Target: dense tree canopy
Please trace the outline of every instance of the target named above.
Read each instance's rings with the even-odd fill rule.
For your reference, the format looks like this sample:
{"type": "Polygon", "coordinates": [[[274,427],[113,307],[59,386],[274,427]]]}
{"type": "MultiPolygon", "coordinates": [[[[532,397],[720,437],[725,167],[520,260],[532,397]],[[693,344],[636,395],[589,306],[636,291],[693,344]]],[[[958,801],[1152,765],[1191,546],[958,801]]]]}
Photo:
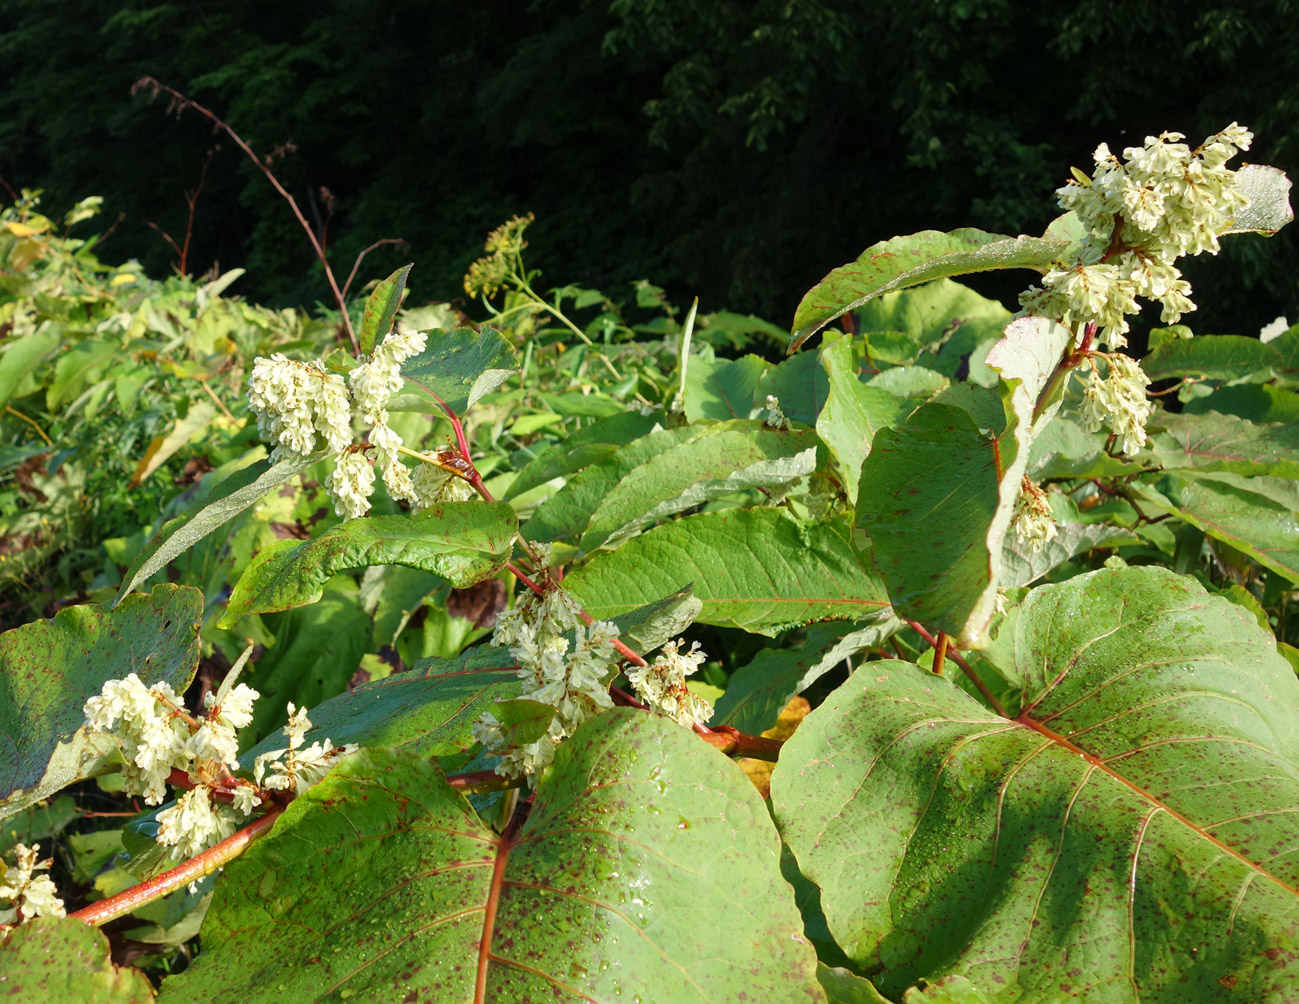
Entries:
{"type": "MultiPolygon", "coordinates": [[[[0,0],[0,175],[11,187],[43,188],[52,211],[92,193],[124,215],[112,236],[114,257],[138,256],[156,272],[177,257],[150,223],[183,241],[187,193],[200,185],[188,269],[246,264],[245,294],[307,304],[324,294],[309,248],[280,200],[238,151],[193,113],[171,121],[163,102],[129,94],[136,77],[150,73],[222,115],[274,165],[345,271],[358,251],[379,237],[404,237],[411,249],[376,251],[362,277],[384,274],[402,260],[417,260],[416,295],[434,300],[460,295],[458,278],[488,229],[515,212],[535,211],[534,258],[552,279],[605,287],[647,275],[682,295],[786,322],[802,289],[882,236],[932,227],[978,226],[1009,232],[1040,230],[1054,214],[1053,194],[1070,162],[1086,168],[1098,137],[1118,149],[1164,128],[1184,131],[1193,142],[1236,119],[1259,134],[1249,159],[1299,169],[1299,43],[1292,0],[1242,0],[1197,6],[1133,0],[1118,18],[1109,2],[1086,0],[1066,8],[991,0],[941,0],[916,6],[845,0],[516,2],[334,0],[308,8],[237,1],[218,4],[128,0],[111,10],[86,0],[50,5],[0,0]]],[[[1254,330],[1280,312],[1299,312],[1299,252],[1289,232],[1269,243],[1239,242],[1227,267],[1190,269],[1205,308],[1190,320],[1198,331],[1254,330]]],[[[983,288],[1005,298],[1015,289],[995,282],[983,288]]]]}

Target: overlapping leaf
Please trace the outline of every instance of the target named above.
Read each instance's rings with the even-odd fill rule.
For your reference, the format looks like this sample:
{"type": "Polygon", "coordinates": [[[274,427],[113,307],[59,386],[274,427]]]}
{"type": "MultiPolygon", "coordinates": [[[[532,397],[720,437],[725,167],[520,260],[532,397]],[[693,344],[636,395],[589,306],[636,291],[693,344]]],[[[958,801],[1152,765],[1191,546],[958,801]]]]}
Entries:
{"type": "Polygon", "coordinates": [[[1281,365],[1281,356],[1273,347],[1256,339],[1232,335],[1215,336],[1168,340],[1158,345],[1141,360],[1142,368],[1152,380],[1190,376],[1202,379],[1233,380],[1281,365]]]}
{"type": "Polygon", "coordinates": [[[282,539],[262,549],[238,579],[220,624],[231,627],[244,614],[290,609],[319,599],[325,582],[338,571],[380,564],[397,564],[438,574],[459,589],[493,575],[505,565],[517,524],[513,509],[508,503],[445,502],[412,516],[401,515],[360,518],[342,523],[313,540],[282,539]]]}
{"type": "Polygon", "coordinates": [[[321,997],[516,1004],[558,995],[587,1000],[668,1000],[681,1004],[752,996],[769,1004],[820,999],[814,956],[778,864],[780,845],[761,799],[733,764],[681,728],[656,717],[621,709],[592,720],[559,749],[553,770],[540,782],[530,816],[517,836],[506,839],[487,829],[428,761],[402,753],[368,750],[348,760],[291,806],[271,833],[225,871],[203,931],[203,953],[185,973],[165,982],[161,1000],[271,1002],[321,997]]]}
{"type": "Polygon", "coordinates": [[[1269,475],[1299,480],[1299,426],[1278,423],[1260,424],[1233,416],[1211,412],[1207,414],[1161,414],[1157,420],[1164,430],[1152,436],[1151,447],[1163,468],[1193,468],[1209,471],[1225,471],[1240,475],[1269,475]]]}
{"type": "Polygon", "coordinates": [[[166,523],[149,541],[137,556],[124,576],[115,603],[119,603],[139,585],[213,531],[265,497],[268,493],[326,456],[322,454],[305,457],[292,454],[276,463],[266,459],[255,462],[224,479],[201,500],[184,513],[166,523]]]}
{"type": "Polygon", "coordinates": [[[649,524],[702,503],[754,487],[780,487],[812,472],[816,466],[817,436],[809,430],[787,432],[771,429],[756,421],[741,420],[710,425],[698,430],[686,441],[652,457],[626,474],[595,508],[580,541],[581,550],[588,551],[617,540],[649,524]]]}
{"type": "Polygon", "coordinates": [[[1208,535],[1245,553],[1264,566],[1295,582],[1299,581],[1299,488],[1294,480],[1264,476],[1246,478],[1232,473],[1203,471],[1191,476],[1167,475],[1154,484],[1140,484],[1136,490],[1140,497],[1158,510],[1174,515],[1198,527],[1208,535]]]}
{"type": "Polygon", "coordinates": [[[623,446],[651,432],[656,424],[661,424],[664,417],[660,411],[646,416],[637,411],[625,411],[617,415],[603,418],[566,436],[563,441],[529,462],[512,481],[506,494],[508,498],[516,497],[557,477],[567,476],[592,464],[612,456],[623,446]]]}
{"type": "Polygon", "coordinates": [[[405,362],[400,370],[406,381],[405,388],[388,402],[389,411],[415,411],[442,414],[441,401],[459,416],[486,394],[495,389],[514,373],[516,365],[513,347],[495,328],[485,327],[480,331],[465,328],[428,332],[425,351],[405,362]]]}
{"type": "Polygon", "coordinates": [[[755,405],[755,390],[763,375],[771,368],[771,364],[755,355],[747,355],[735,360],[719,360],[711,362],[699,357],[692,357],[688,363],[683,407],[688,420],[693,423],[706,419],[720,420],[747,419],[755,405]]]}
{"type": "Polygon", "coordinates": [[[925,231],[872,245],[855,261],[834,270],[804,296],[795,313],[790,351],[796,350],[811,335],[841,315],[883,294],[936,279],[968,273],[1007,268],[1043,269],[1067,250],[1069,241],[1051,236],[1039,238],[1024,236],[1013,238],[969,228],[947,232],[925,231]]]}
{"type": "Polygon", "coordinates": [[[115,738],[87,733],[83,709],[87,699],[100,693],[104,681],[124,678],[134,671],[145,683],[167,682],[179,693],[187,686],[198,664],[199,648],[197,635],[202,613],[202,595],[193,588],[161,585],[148,594],[130,596],[110,612],[94,606],[68,606],[49,621],[37,621],[0,634],[0,817],[8,816],[74,782],[100,771],[117,747],[115,738]]]}
{"type": "Polygon", "coordinates": [[[1250,613],[1163,568],[1104,569],[1034,591],[1007,627],[1011,656],[1000,668],[1024,696],[1018,719],[1002,719],[941,678],[896,661],[865,665],[806,720],[784,749],[771,788],[778,822],[804,873],[821,887],[823,911],[838,942],[889,997],[922,980],[964,976],[993,1000],[1053,1004],[1061,999],[1115,1002],[1286,1001],[1299,994],[1299,835],[1291,822],[1299,808],[1299,682],[1250,613]]]}
{"type": "Polygon", "coordinates": [[[849,541],[849,529],[844,520],[821,523],[800,522],[781,509],[729,509],[692,515],[655,528],[611,551],[601,553],[565,579],[565,587],[598,619],[614,617],[691,582],[702,607],[697,619],[704,623],[738,627],[771,636],[785,628],[823,619],[862,619],[875,616],[889,606],[883,585],[849,541]]]}
{"type": "Polygon", "coordinates": [[[367,298],[363,308],[361,328],[357,335],[361,354],[369,355],[378,341],[388,334],[392,327],[401,304],[408,276],[413,266],[408,264],[399,269],[377,284],[367,298]]]}

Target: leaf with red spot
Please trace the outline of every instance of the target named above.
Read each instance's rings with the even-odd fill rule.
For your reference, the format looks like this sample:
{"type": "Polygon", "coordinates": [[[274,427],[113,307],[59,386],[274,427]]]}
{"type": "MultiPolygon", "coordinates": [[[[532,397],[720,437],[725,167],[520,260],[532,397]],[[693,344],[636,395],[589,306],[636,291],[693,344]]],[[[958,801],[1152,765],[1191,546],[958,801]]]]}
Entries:
{"type": "Polygon", "coordinates": [[[898,662],[867,664],[804,720],[773,773],[772,798],[779,825],[804,874],[821,888],[821,905],[836,941],[889,998],[920,982],[965,977],[996,1001],[1055,1002],[1063,999],[1114,1002],[1291,1001],[1299,995],[1299,682],[1251,613],[1162,568],[1107,568],[1034,591],[1003,627],[993,654],[1007,682],[1022,691],[1022,711],[1014,721],[994,714],[945,679],[898,662]]]}
{"type": "Polygon", "coordinates": [[[530,814],[517,833],[503,838],[486,826],[432,764],[414,755],[375,750],[356,754],[290,806],[271,833],[225,870],[202,931],[202,953],[186,972],[163,982],[162,1002],[239,1001],[244,1004],[327,999],[514,1004],[545,999],[698,1003],[747,999],[772,1004],[825,1001],[794,897],[779,871],[780,842],[762,801],[737,767],[687,730],[646,713],[617,709],[587,723],[559,749],[554,766],[540,782],[530,814]]]}

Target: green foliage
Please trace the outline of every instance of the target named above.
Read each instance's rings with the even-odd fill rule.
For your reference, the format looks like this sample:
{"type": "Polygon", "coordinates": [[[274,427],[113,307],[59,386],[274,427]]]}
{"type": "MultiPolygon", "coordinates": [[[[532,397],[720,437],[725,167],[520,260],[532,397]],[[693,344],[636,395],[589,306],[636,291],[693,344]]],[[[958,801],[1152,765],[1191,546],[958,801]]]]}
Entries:
{"type": "MultiPolygon", "coordinates": [[[[390,329],[427,333],[387,404],[406,459],[452,477],[460,495],[415,504],[377,489],[371,514],[339,522],[329,495],[340,456],[366,461],[378,444],[272,460],[238,391],[257,357],[278,350],[344,377],[356,368],[326,324],[266,312],[182,281],[122,283],[45,228],[9,236],[48,248],[24,276],[100,274],[90,313],[138,285],[140,327],[75,329],[62,293],[16,294],[0,308],[47,313],[0,343],[27,371],[0,388],[70,444],[129,426],[138,409],[161,409],[158,432],[94,476],[118,479],[106,505],[185,458],[199,473],[147,520],[68,529],[95,558],[80,604],[0,634],[0,733],[14,751],[0,844],[52,839],[71,863],[60,889],[87,920],[131,912],[162,1000],[416,999],[521,1002],[558,993],[595,1000],[1055,1003],[1063,994],[1117,1002],[1285,1000],[1298,994],[1299,884],[1289,818],[1299,809],[1297,439],[1276,417],[1299,392],[1299,326],[1261,341],[1159,330],[1145,361],[1162,386],[1131,448],[1095,419],[1097,383],[1124,363],[1093,346],[1094,329],[1010,311],[950,280],[955,272],[1014,266],[1034,276],[1075,247],[1068,216],[1039,238],[926,232],[877,244],[808,293],[791,345],[840,319],[819,343],[777,363],[748,350],[771,338],[771,326],[732,314],[682,314],[646,282],[635,312],[576,285],[538,291],[516,219],[489,241],[493,285],[478,325],[444,306],[399,307],[408,269],[381,283],[360,314],[361,341],[373,348],[390,329]],[[167,721],[216,721],[238,656],[239,680],[261,693],[217,778],[173,770],[173,787],[262,798],[242,831],[157,879],[175,897],[138,903],[115,894],[171,864],[157,842],[191,798],[120,821],[71,818],[62,799],[122,806],[111,737],[86,730],[84,702],[132,670],[188,690],[167,721]],[[263,756],[317,756],[325,742],[350,748],[315,786],[274,788],[263,756]],[[1025,533],[1026,511],[1055,535],[1025,533]]],[[[0,971],[26,975],[32,940],[71,926],[24,923],[0,938],[0,971]]],[[[53,452],[6,417],[13,468],[53,452]]],[[[100,969],[99,950],[54,940],[51,954],[100,969]]],[[[15,521],[43,505],[28,489],[15,521]]],[[[779,133],[751,122],[755,147],[779,133]]]]}

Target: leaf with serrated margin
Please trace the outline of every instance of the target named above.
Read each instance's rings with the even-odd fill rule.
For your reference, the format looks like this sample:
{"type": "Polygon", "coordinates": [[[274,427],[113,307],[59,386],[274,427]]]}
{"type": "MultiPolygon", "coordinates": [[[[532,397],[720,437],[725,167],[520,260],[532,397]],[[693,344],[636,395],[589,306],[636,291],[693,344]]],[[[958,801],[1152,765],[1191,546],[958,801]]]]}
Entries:
{"type": "Polygon", "coordinates": [[[323,453],[306,457],[291,455],[275,463],[267,459],[260,460],[232,474],[218,484],[202,499],[181,515],[169,521],[149,541],[137,556],[125,575],[114,604],[118,604],[139,585],[213,531],[265,497],[272,490],[327,456],[323,453]]]}
{"type": "Polygon", "coordinates": [[[1222,234],[1256,233],[1271,236],[1293,220],[1294,214],[1289,201],[1291,182],[1282,170],[1265,165],[1247,164],[1235,172],[1235,183],[1239,191],[1249,199],[1248,204],[1227,222],[1222,234]]]}
{"type": "Polygon", "coordinates": [[[363,308],[361,328],[358,336],[361,355],[367,356],[371,354],[377,341],[391,330],[397,313],[400,307],[408,276],[413,266],[408,263],[377,284],[367,298],[363,308]]]}
{"type": "Polygon", "coordinates": [[[771,364],[757,356],[750,354],[735,360],[720,360],[710,363],[699,357],[692,357],[688,363],[684,401],[684,411],[688,420],[693,423],[706,419],[724,420],[749,418],[755,404],[756,387],[764,374],[771,369],[771,364]]]}
{"type": "Polygon", "coordinates": [[[1140,361],[1142,368],[1152,380],[1191,376],[1201,379],[1220,380],[1240,379],[1264,370],[1280,368],[1281,357],[1274,347],[1256,339],[1233,335],[1213,335],[1165,341],[1158,345],[1140,361]]]}
{"type": "Polygon", "coordinates": [[[629,472],[600,502],[579,542],[584,553],[620,539],[647,525],[702,503],[756,487],[782,487],[815,470],[818,436],[810,430],[782,431],[772,429],[757,421],[735,420],[698,428],[690,439],[654,456],[629,472]]]}
{"type": "Polygon", "coordinates": [[[804,873],[821,888],[824,913],[837,941],[891,998],[917,981],[962,975],[997,999],[1052,1004],[1062,999],[1177,1004],[1228,1000],[1284,1002],[1299,997],[1299,832],[1292,826],[1299,798],[1299,682],[1249,613],[1163,568],[1104,569],[1033,591],[1014,620],[1009,679],[1024,690],[1024,711],[1013,721],[996,716],[946,680],[896,661],[867,664],[808,716],[783,750],[771,782],[775,816],[804,873]]]}
{"type": "Polygon", "coordinates": [[[286,809],[273,830],[225,869],[203,929],[203,952],[184,973],[163,982],[162,1002],[239,1001],[249,1004],[313,999],[325,991],[362,1001],[407,997],[412,1000],[512,1004],[552,997],[703,1004],[747,996],[768,1004],[821,1001],[814,951],[801,934],[801,919],[778,865],[780,844],[761,798],[727,758],[664,718],[616,708],[588,722],[558,749],[553,767],[540,779],[530,814],[516,836],[500,836],[484,825],[432,764],[408,754],[370,749],[349,758],[286,809]],[[700,910],[708,903],[725,903],[725,910],[700,910]]]}
{"type": "Polygon", "coordinates": [[[817,359],[828,377],[829,391],[825,405],[816,421],[817,433],[830,449],[838,462],[850,503],[855,505],[862,462],[869,453],[875,436],[882,428],[897,426],[914,408],[916,403],[879,388],[865,385],[859,380],[851,339],[843,337],[822,346],[817,359]]]}
{"type": "Polygon", "coordinates": [[[592,464],[572,478],[555,494],[542,503],[522,525],[520,533],[524,539],[543,542],[563,541],[576,543],[586,529],[593,514],[608,494],[616,489],[631,472],[654,457],[698,435],[698,428],[682,427],[675,429],[661,429],[632,441],[607,459],[592,464]]]}
{"type": "Polygon", "coordinates": [[[702,606],[697,621],[772,636],[790,627],[826,619],[860,619],[877,614],[889,605],[883,584],[873,572],[868,558],[858,553],[849,542],[850,529],[844,519],[821,523],[800,521],[781,509],[733,509],[695,514],[655,528],[622,544],[617,550],[600,553],[565,579],[564,585],[596,619],[612,618],[690,582],[702,606]]]}
{"type": "Polygon", "coordinates": [[[506,493],[506,498],[514,498],[557,477],[565,477],[613,455],[621,448],[634,440],[651,433],[657,424],[661,424],[665,416],[661,411],[645,415],[635,411],[629,411],[600,419],[568,435],[560,442],[529,462],[512,481],[506,493]]]}
{"type": "Polygon", "coordinates": [[[789,352],[795,351],[813,334],[838,317],[880,295],[936,279],[976,272],[1008,268],[1025,268],[1043,271],[1069,248],[1068,240],[1022,236],[1013,238],[966,227],[947,233],[932,230],[895,238],[868,247],[857,260],[832,271],[802,298],[795,314],[789,352]]]}
{"type": "Polygon", "coordinates": [[[338,571],[383,564],[400,565],[438,574],[456,588],[463,588],[496,574],[506,563],[518,524],[512,506],[504,502],[444,502],[413,515],[376,516],[345,521],[313,540],[282,539],[263,548],[246,568],[235,585],[219,625],[231,628],[242,615],[283,610],[319,600],[325,583],[338,571]]]}
{"type": "Polygon", "coordinates": [[[387,406],[390,411],[411,411],[443,414],[439,398],[459,417],[485,394],[498,387],[517,370],[514,348],[495,328],[485,327],[480,331],[464,328],[428,332],[426,350],[402,364],[401,374],[406,380],[404,388],[391,399],[387,406]]]}
{"type": "Polygon", "coordinates": [[[887,611],[883,611],[874,623],[866,625],[839,622],[812,625],[800,647],[785,649],[765,649],[733,674],[722,697],[716,703],[713,724],[733,726],[743,732],[758,734],[775,725],[780,712],[792,698],[849,657],[880,644],[902,625],[887,611]]]}
{"type": "Polygon", "coordinates": [[[1299,425],[1276,423],[1260,424],[1215,412],[1204,414],[1178,414],[1165,412],[1160,414],[1150,425],[1163,427],[1151,435],[1151,448],[1165,469],[1192,468],[1207,471],[1224,471],[1245,476],[1263,474],[1299,480],[1299,425]]]}
{"type": "Polygon", "coordinates": [[[0,982],[8,997],[59,1004],[70,1001],[79,1004],[148,1004],[155,999],[149,980],[141,971],[128,966],[118,967],[112,962],[109,941],[102,932],[75,918],[36,917],[0,935],[0,982]]]}
{"type": "Polygon", "coordinates": [[[103,683],[136,673],[146,684],[165,682],[181,693],[191,680],[199,660],[198,632],[202,616],[202,595],[197,589],[163,584],[147,594],[132,595],[111,611],[97,606],[71,606],[59,611],[52,620],[33,622],[0,634],[0,819],[10,815],[72,783],[102,771],[119,745],[114,737],[87,732],[83,710],[86,699],[100,694],[103,683]]]}
{"type": "Polygon", "coordinates": [[[1132,486],[1143,502],[1192,524],[1214,539],[1221,540],[1293,582],[1299,581],[1299,488],[1289,479],[1262,476],[1247,478],[1235,474],[1204,471],[1165,476],[1153,485],[1139,484],[1132,486]]]}

